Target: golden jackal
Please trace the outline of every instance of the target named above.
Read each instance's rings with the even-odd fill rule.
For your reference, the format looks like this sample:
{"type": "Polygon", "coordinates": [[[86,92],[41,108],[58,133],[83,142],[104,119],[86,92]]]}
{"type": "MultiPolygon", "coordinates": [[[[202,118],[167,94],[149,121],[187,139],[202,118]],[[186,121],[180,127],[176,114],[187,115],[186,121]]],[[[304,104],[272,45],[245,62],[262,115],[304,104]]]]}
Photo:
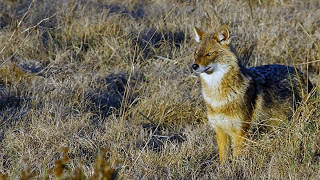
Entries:
{"type": "Polygon", "coordinates": [[[192,66],[193,71],[201,75],[202,93],[207,109],[207,115],[211,126],[215,129],[218,146],[219,156],[221,163],[226,161],[232,143],[234,157],[238,156],[240,153],[247,135],[251,123],[259,123],[268,126],[278,126],[280,123],[291,115],[295,100],[301,100],[303,92],[307,93],[312,89],[312,85],[299,70],[294,69],[293,67],[282,65],[266,65],[249,68],[243,66],[238,59],[236,54],[232,52],[230,47],[231,41],[228,26],[222,25],[215,34],[206,33],[195,27],[196,40],[199,44],[194,53],[195,62],[192,66]]]}

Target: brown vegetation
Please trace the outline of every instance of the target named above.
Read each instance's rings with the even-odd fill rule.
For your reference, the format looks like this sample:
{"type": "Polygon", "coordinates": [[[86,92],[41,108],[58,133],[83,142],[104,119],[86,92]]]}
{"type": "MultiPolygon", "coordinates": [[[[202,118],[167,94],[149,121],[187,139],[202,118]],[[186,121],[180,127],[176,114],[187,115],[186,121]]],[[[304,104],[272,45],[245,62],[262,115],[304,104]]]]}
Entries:
{"type": "Polygon", "coordinates": [[[292,118],[284,125],[267,134],[257,134],[253,128],[242,157],[220,167],[218,157],[214,131],[206,123],[205,110],[200,92],[200,86],[198,78],[190,73],[189,66],[193,60],[194,41],[193,26],[196,25],[207,31],[213,31],[222,24],[227,24],[232,31],[233,43],[242,59],[250,66],[275,63],[294,65],[308,75],[316,87],[314,91],[319,93],[320,57],[320,2],[316,0],[268,1],[241,0],[201,1],[158,0],[150,1],[143,0],[107,1],[93,0],[87,1],[47,0],[6,0],[0,2],[0,58],[0,179],[58,178],[63,179],[107,178],[132,179],[312,179],[320,178],[320,128],[319,117],[320,108],[319,97],[306,96],[292,118]],[[64,156],[60,158],[61,147],[69,147],[62,149],[64,156]]]}

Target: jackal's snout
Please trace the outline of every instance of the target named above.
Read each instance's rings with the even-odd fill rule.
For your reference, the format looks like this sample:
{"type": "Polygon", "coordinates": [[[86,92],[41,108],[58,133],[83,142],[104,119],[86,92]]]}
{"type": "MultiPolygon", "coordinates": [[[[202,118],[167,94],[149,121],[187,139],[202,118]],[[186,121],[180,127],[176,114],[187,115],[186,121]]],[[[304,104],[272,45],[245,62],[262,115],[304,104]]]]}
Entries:
{"type": "Polygon", "coordinates": [[[212,73],[215,64],[214,64],[207,66],[202,66],[196,63],[193,63],[191,66],[192,71],[198,74],[202,73],[206,73],[208,74],[212,73]]]}

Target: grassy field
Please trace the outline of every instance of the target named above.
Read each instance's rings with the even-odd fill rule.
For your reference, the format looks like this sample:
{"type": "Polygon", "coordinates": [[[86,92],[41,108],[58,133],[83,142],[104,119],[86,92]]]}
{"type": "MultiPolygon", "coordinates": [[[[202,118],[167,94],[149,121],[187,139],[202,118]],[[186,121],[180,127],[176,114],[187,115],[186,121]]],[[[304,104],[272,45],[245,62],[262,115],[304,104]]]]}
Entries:
{"type": "Polygon", "coordinates": [[[195,1],[169,0],[104,0],[33,0],[2,0],[0,4],[0,171],[0,179],[40,179],[53,178],[68,179],[85,177],[95,179],[104,176],[108,178],[131,179],[320,179],[320,98],[306,96],[296,112],[284,125],[267,134],[257,134],[252,130],[241,158],[219,165],[214,131],[208,126],[198,77],[192,74],[189,67],[193,60],[193,52],[195,48],[193,26],[213,32],[222,24],[228,25],[231,30],[234,45],[243,61],[250,66],[277,63],[295,66],[306,74],[315,86],[313,93],[319,92],[320,74],[320,2],[316,0],[199,0],[195,1]]]}

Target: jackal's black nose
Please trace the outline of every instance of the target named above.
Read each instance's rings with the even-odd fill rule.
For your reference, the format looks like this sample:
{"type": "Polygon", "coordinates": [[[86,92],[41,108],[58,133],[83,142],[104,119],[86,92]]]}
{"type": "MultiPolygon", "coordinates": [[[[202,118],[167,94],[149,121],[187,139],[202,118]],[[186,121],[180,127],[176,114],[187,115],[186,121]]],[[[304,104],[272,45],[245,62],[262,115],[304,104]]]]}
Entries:
{"type": "Polygon", "coordinates": [[[195,63],[193,64],[191,65],[193,66],[191,66],[193,70],[197,70],[199,67],[199,65],[195,63]]]}

